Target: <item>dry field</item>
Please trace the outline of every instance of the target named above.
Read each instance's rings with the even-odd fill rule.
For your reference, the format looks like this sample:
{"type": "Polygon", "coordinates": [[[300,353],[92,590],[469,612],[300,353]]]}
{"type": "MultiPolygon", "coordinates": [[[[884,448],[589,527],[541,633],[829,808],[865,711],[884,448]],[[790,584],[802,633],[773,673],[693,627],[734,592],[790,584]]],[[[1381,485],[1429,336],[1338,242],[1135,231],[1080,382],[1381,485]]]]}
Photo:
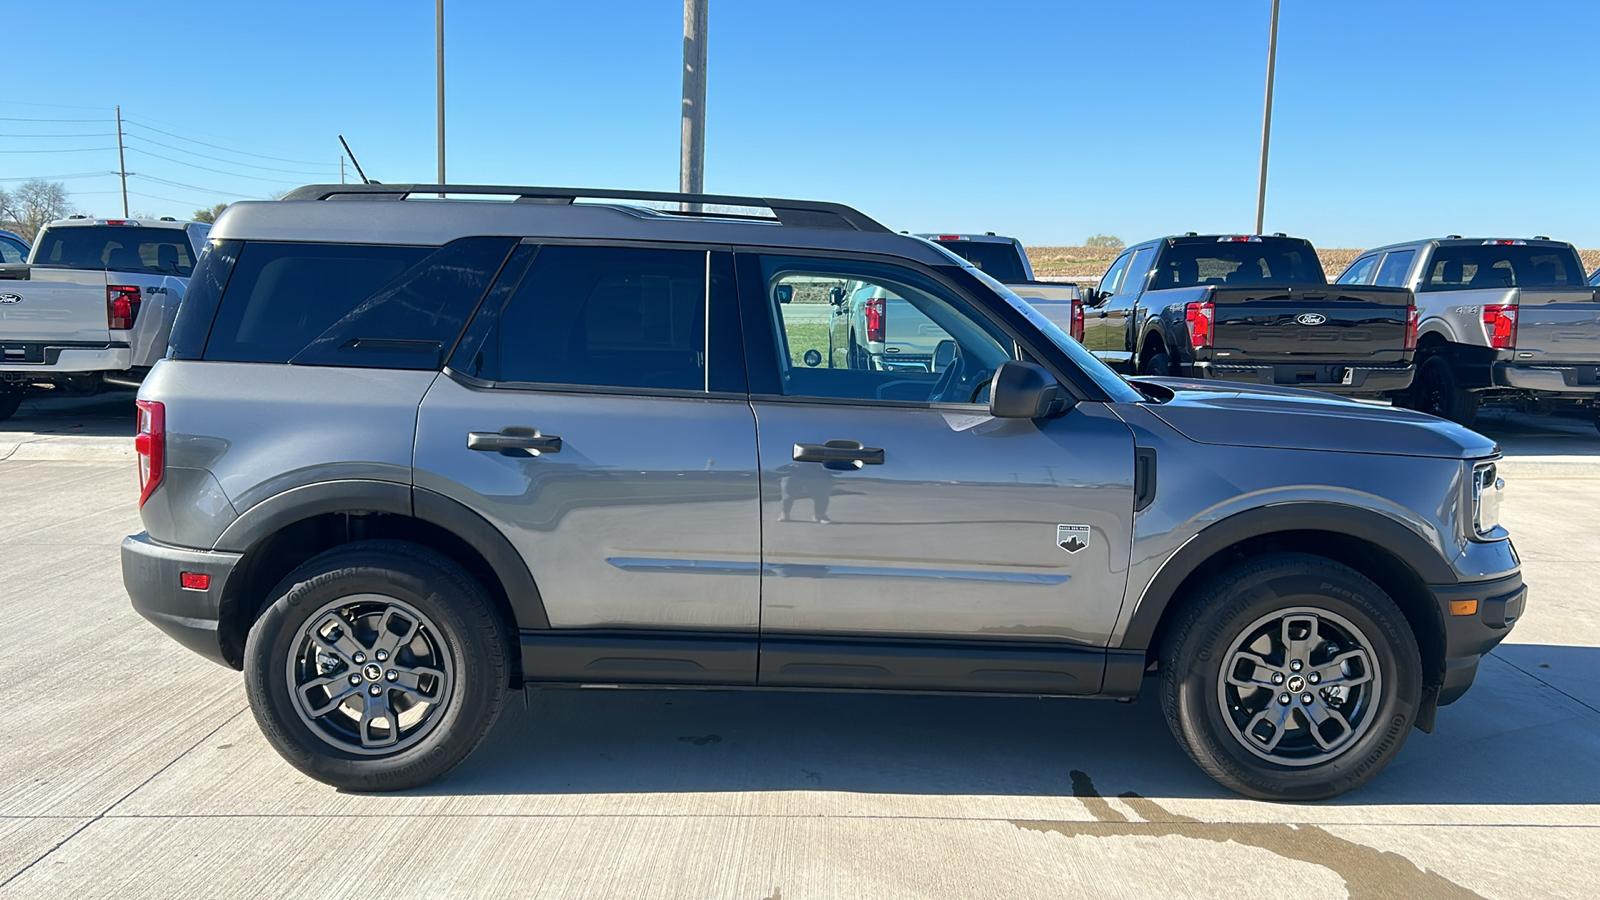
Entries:
{"type": "MultiPolygon", "coordinates": [[[[1037,277],[1063,278],[1089,284],[1096,283],[1121,250],[1076,246],[1025,248],[1037,277]]],[[[1322,248],[1318,252],[1325,271],[1332,277],[1336,277],[1362,250],[1356,249],[1322,248]]],[[[1579,250],[1586,270],[1591,272],[1600,265],[1600,250],[1579,250]]]]}

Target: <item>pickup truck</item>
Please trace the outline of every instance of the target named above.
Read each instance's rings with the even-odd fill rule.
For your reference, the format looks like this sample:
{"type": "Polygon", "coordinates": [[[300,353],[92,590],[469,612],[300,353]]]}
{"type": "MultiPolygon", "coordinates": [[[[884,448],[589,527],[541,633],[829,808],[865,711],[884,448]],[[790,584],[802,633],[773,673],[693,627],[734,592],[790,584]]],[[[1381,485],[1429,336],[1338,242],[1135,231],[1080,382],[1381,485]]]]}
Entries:
{"type": "Polygon", "coordinates": [[[0,420],[14,415],[25,390],[33,387],[92,393],[106,382],[136,385],[166,350],[170,328],[209,226],[203,223],[162,220],[93,219],[76,217],[50,222],[34,241],[27,263],[0,265],[0,420]]]}
{"type": "Polygon", "coordinates": [[[1279,235],[1201,235],[1191,233],[1138,243],[1119,255],[1097,286],[1087,292],[1083,343],[1104,362],[1127,374],[1180,376],[1304,388],[1344,395],[1376,397],[1404,390],[1411,386],[1417,317],[1410,291],[1400,287],[1356,287],[1328,285],[1314,248],[1307,240],[1279,235]]]}
{"type": "Polygon", "coordinates": [[[1544,239],[1450,237],[1408,242],[1372,249],[1357,257],[1337,280],[1340,285],[1391,284],[1413,290],[1419,314],[1416,381],[1404,401],[1411,407],[1470,426],[1482,403],[1510,404],[1527,413],[1547,414],[1563,407],[1595,415],[1600,412],[1600,291],[1586,281],[1581,259],[1571,244],[1544,239]]]}
{"type": "Polygon", "coordinates": [[[984,234],[923,234],[917,235],[956,255],[1021,297],[1069,335],[1081,341],[1083,336],[1083,306],[1079,285],[1071,283],[1045,282],[1037,280],[1021,242],[1015,238],[989,232],[984,234]]]}

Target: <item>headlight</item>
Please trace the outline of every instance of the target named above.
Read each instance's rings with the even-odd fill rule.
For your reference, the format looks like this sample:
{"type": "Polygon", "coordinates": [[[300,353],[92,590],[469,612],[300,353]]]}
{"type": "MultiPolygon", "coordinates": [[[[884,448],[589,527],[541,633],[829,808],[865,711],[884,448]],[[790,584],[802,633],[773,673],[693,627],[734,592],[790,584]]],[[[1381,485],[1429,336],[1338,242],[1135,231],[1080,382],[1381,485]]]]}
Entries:
{"type": "Polygon", "coordinates": [[[1477,464],[1474,468],[1472,482],[1473,520],[1476,533],[1479,537],[1487,536],[1499,527],[1501,501],[1505,485],[1504,480],[1498,477],[1496,464],[1491,462],[1477,464]]]}

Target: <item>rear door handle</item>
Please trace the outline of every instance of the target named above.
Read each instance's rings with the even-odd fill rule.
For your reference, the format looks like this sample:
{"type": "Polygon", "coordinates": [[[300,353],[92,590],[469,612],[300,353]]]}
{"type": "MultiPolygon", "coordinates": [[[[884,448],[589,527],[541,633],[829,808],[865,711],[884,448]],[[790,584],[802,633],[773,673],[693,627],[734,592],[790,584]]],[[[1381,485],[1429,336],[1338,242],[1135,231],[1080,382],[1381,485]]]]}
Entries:
{"type": "Polygon", "coordinates": [[[885,460],[884,449],[864,447],[859,441],[843,440],[831,440],[821,444],[797,443],[793,445],[792,457],[795,461],[823,463],[828,469],[841,470],[859,469],[864,465],[882,465],[885,460]]]}
{"type": "Polygon", "coordinates": [[[563,446],[562,437],[543,435],[535,428],[508,426],[497,432],[470,432],[467,438],[467,448],[476,451],[496,452],[509,456],[536,456],[546,453],[559,453],[563,446]]]}

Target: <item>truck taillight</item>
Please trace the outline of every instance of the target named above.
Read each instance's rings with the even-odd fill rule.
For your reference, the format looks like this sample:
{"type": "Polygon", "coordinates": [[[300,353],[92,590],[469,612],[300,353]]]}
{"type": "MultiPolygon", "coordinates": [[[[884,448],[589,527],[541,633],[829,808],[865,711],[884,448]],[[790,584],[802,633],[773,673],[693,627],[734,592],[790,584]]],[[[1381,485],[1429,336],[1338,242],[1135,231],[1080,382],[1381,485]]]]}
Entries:
{"type": "Polygon", "coordinates": [[[1085,310],[1083,300],[1074,298],[1071,302],[1070,337],[1082,343],[1085,337],[1085,310]]]}
{"type": "Polygon", "coordinates": [[[164,404],[153,401],[137,400],[136,404],[137,410],[137,421],[135,441],[141,492],[139,502],[141,507],[162,480],[164,471],[165,425],[164,404]]]}
{"type": "Polygon", "coordinates": [[[1497,349],[1513,349],[1516,344],[1518,313],[1518,306],[1508,304],[1486,304],[1482,311],[1482,319],[1490,346],[1497,349]]]}
{"type": "Polygon", "coordinates": [[[881,343],[885,341],[886,323],[886,302],[884,297],[873,297],[866,301],[864,310],[866,323],[867,341],[871,343],[881,343]]]}
{"type": "Polygon", "coordinates": [[[140,289],[135,286],[107,286],[107,308],[108,328],[115,330],[124,330],[133,328],[141,305],[140,289]]]}
{"type": "Polygon", "coordinates": [[[1418,308],[1414,305],[1408,305],[1406,312],[1406,323],[1404,339],[1404,350],[1415,350],[1417,346],[1418,333],[1420,316],[1418,308]]]}
{"type": "Polygon", "coordinates": [[[1186,318],[1191,346],[1196,349],[1211,347],[1213,342],[1215,311],[1213,301],[1191,302],[1186,305],[1186,318]]]}

